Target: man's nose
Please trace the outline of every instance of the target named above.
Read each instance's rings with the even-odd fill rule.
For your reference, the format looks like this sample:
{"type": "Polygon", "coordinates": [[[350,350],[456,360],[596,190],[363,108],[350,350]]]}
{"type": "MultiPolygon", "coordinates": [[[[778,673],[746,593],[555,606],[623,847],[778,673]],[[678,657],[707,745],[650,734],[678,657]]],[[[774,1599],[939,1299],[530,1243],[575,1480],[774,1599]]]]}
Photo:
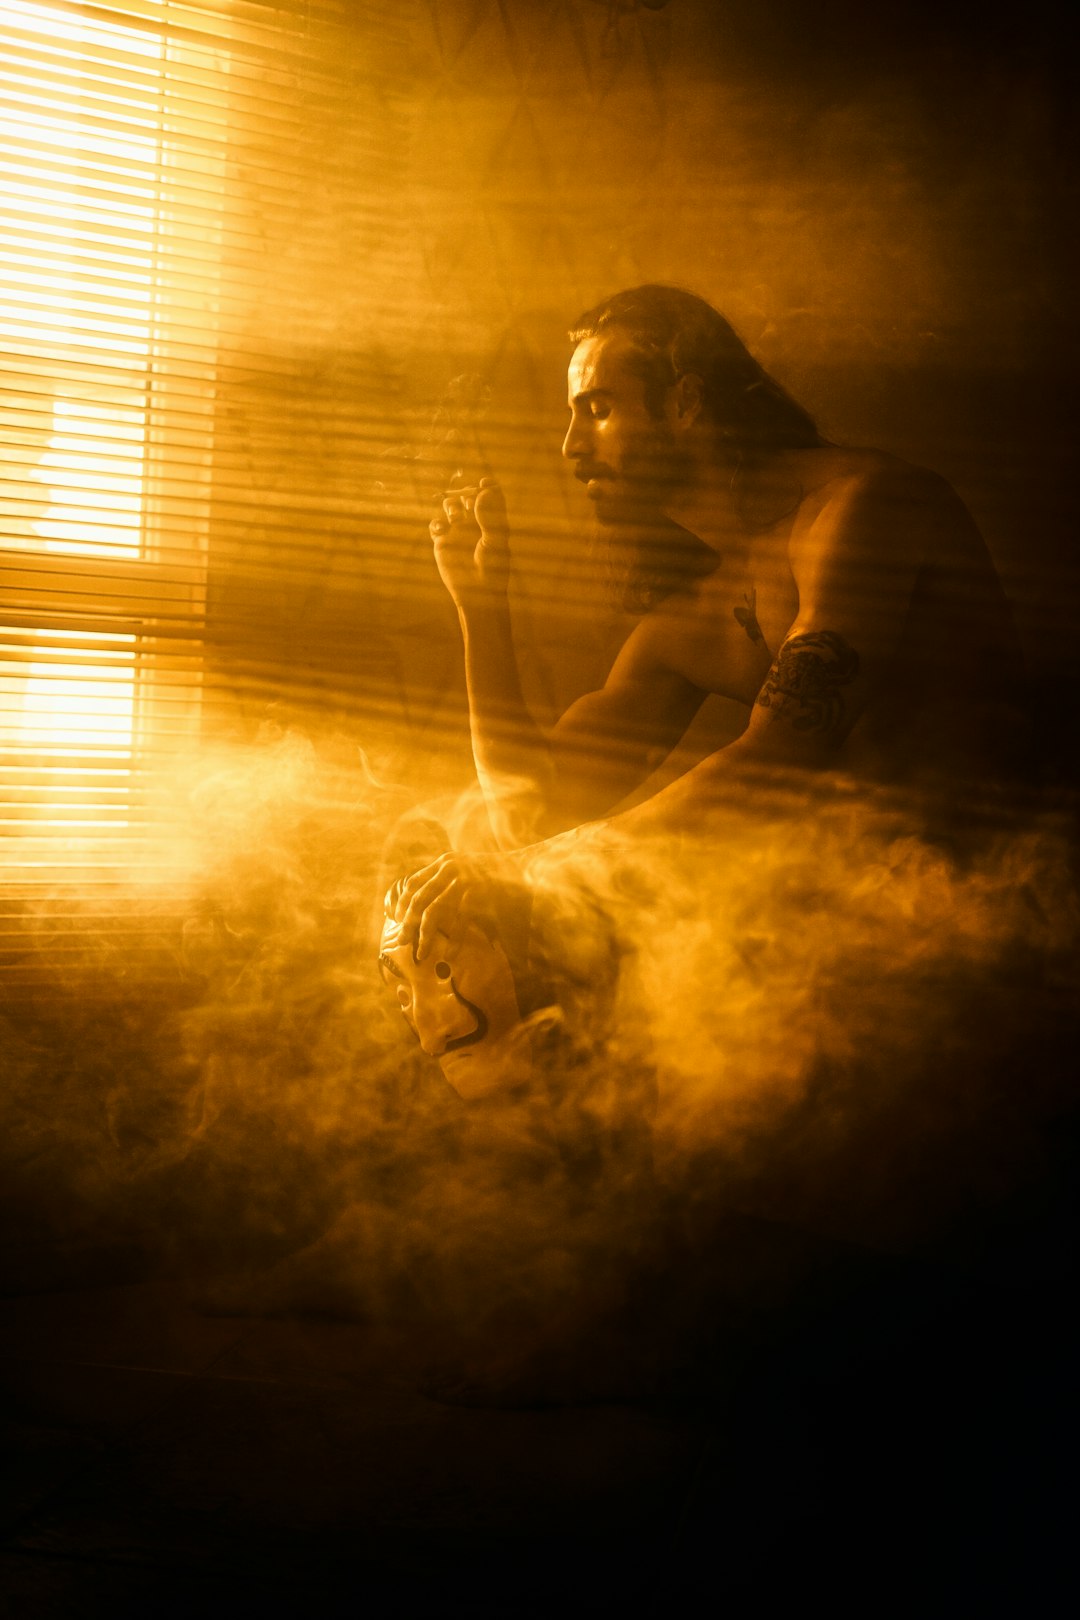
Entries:
{"type": "Polygon", "coordinates": [[[579,417],[572,417],[562,445],[562,456],[569,461],[579,460],[588,454],[590,446],[587,425],[579,417]]]}

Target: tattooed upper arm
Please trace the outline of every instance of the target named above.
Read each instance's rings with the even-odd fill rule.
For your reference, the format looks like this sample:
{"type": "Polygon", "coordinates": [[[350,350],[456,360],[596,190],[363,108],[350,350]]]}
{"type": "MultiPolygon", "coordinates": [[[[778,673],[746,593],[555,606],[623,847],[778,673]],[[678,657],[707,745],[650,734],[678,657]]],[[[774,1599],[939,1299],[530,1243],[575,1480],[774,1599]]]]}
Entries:
{"type": "Polygon", "coordinates": [[[860,671],[859,655],[840,634],[829,631],[813,631],[792,636],[782,644],[756,700],[759,708],[771,710],[774,718],[785,721],[796,731],[815,736],[826,742],[842,740],[848,728],[849,718],[844,688],[856,680],[860,671]]]}
{"type": "MultiPolygon", "coordinates": [[[[852,471],[827,485],[812,520],[791,538],[789,556],[799,609],[757,695],[746,735],[746,750],[761,749],[766,756],[823,763],[845,740],[869,706],[898,695],[903,678],[904,640],[917,583],[929,548],[947,546],[954,516],[937,477],[886,458],[855,456],[852,471]]],[[[735,614],[749,636],[753,603],[745,603],[746,620],[735,614]]]]}

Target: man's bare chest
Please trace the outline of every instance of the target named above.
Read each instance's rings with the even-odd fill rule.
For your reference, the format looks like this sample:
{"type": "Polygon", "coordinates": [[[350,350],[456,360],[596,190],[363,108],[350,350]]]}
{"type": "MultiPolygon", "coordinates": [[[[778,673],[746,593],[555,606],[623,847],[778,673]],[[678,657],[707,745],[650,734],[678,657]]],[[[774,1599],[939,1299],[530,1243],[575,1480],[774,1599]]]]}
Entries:
{"type": "Polygon", "coordinates": [[[798,592],[785,554],[751,558],[745,567],[725,570],[724,565],[677,604],[667,638],[669,667],[703,691],[724,695],[752,705],[778,649],[798,613],[798,592]]]}

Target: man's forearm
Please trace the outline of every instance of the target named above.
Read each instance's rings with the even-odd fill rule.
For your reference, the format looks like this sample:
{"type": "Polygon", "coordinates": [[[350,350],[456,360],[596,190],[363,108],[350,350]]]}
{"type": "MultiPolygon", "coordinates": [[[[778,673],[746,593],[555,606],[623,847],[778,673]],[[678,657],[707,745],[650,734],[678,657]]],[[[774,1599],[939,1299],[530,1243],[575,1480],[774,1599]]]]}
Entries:
{"type": "Polygon", "coordinates": [[[543,835],[552,789],[552,761],[547,739],[528,709],[521,687],[508,602],[502,597],[461,611],[472,746],[477,773],[497,841],[502,848],[513,848],[543,835]]]}
{"type": "Polygon", "coordinates": [[[478,777],[497,843],[504,849],[518,848],[583,818],[576,805],[556,804],[556,769],[548,738],[536,723],[525,702],[516,659],[508,597],[510,570],[509,527],[501,488],[493,478],[484,477],[477,488],[450,490],[430,526],[439,573],[458,609],[464,642],[472,747],[478,777]]]}
{"type": "Polygon", "coordinates": [[[414,940],[421,958],[432,949],[440,932],[453,935],[477,895],[490,897],[491,885],[523,885],[540,893],[572,892],[607,882],[623,863],[632,871],[650,870],[649,847],[662,858],[676,854],[682,836],[706,841],[716,859],[725,847],[736,853],[745,840],[747,816],[758,823],[765,808],[789,809],[796,803],[800,815],[807,813],[805,764],[739,741],[711,756],[649,800],[629,810],[515,847],[503,846],[503,853],[473,857],[448,853],[411,876],[399,903],[402,938],[414,940]]]}
{"type": "Polygon", "coordinates": [[[827,794],[831,760],[819,754],[770,746],[759,739],[739,739],[709,756],[647,800],[626,810],[548,838],[525,853],[545,858],[614,850],[656,837],[666,842],[683,836],[692,838],[715,834],[720,824],[733,814],[760,813],[765,801],[778,810],[792,799],[805,808],[809,774],[827,794]]]}
{"type": "Polygon", "coordinates": [[[754,762],[748,762],[736,743],[713,755],[643,802],[628,809],[547,840],[553,852],[558,848],[617,847],[620,843],[656,835],[670,837],[704,833],[719,810],[730,807],[733,793],[740,795],[748,779],[756,774],[754,762]]]}

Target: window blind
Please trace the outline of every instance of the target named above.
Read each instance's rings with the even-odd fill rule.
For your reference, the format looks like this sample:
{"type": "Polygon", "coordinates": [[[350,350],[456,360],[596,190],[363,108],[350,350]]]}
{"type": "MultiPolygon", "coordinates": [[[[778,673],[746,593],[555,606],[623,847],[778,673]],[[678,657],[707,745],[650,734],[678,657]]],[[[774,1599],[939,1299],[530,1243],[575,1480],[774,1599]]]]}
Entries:
{"type": "Polygon", "coordinates": [[[321,342],[320,273],[342,256],[341,209],[310,205],[339,175],[343,98],[357,88],[342,42],[340,4],[136,1],[107,6],[0,0],[0,771],[0,982],[8,993],[102,978],[102,965],[156,962],[169,973],[170,921],[170,771],[203,725],[208,688],[208,607],[218,578],[217,664],[239,682],[268,576],[279,594],[346,522],[339,490],[318,490],[320,466],[291,472],[282,450],[304,392],[297,381],[321,342]]]}

